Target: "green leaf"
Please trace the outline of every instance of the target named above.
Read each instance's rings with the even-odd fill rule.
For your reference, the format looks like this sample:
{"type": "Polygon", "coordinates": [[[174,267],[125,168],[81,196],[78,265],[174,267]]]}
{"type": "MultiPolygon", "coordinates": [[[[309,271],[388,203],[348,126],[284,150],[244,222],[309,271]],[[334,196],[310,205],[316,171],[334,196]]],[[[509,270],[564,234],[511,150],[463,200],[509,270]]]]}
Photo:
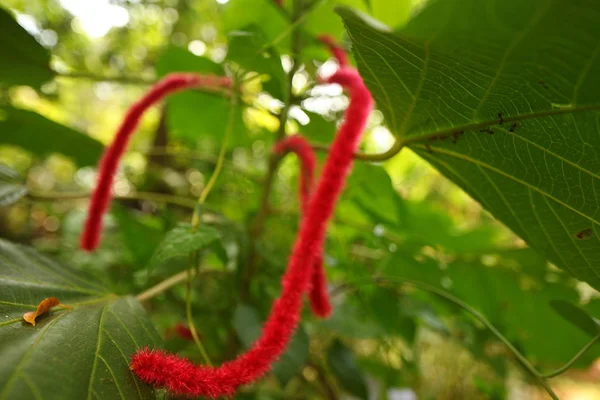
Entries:
{"type": "Polygon", "coordinates": [[[34,87],[39,87],[45,82],[53,78],[54,72],[49,68],[50,57],[50,53],[45,49],[24,29],[20,26],[8,11],[0,7],[0,58],[2,61],[0,64],[0,84],[15,85],[28,85],[34,87]]]}
{"type": "Polygon", "coordinates": [[[354,201],[361,210],[371,217],[374,222],[395,226],[399,223],[399,217],[402,212],[403,207],[398,194],[393,187],[390,177],[382,167],[363,163],[359,163],[355,167],[352,174],[348,180],[348,189],[345,194],[354,201]]]}
{"type": "Polygon", "coordinates": [[[598,193],[600,186],[600,157],[595,149],[600,148],[600,136],[597,131],[597,112],[600,108],[600,52],[597,41],[600,30],[600,3],[589,1],[560,3],[543,0],[522,1],[510,0],[490,4],[476,0],[450,0],[432,2],[397,34],[376,26],[349,9],[340,9],[353,43],[353,47],[360,71],[385,116],[390,129],[413,150],[460,186],[495,216],[556,265],[569,271],[576,277],[600,290],[600,253],[598,193]],[[564,52],[566,47],[572,49],[568,56],[564,52]],[[458,139],[453,143],[453,132],[458,139]]]}
{"type": "Polygon", "coordinates": [[[0,399],[22,400],[37,399],[112,399],[116,398],[137,399],[151,399],[156,397],[152,389],[137,379],[129,368],[130,358],[135,351],[146,346],[157,347],[161,341],[140,305],[133,297],[119,297],[110,293],[88,276],[54,262],[30,248],[0,240],[0,360],[0,399]],[[70,310],[56,308],[38,317],[35,327],[25,323],[22,318],[23,313],[36,309],[38,303],[46,297],[57,297],[62,303],[74,307],[70,310]]]}
{"type": "Polygon", "coordinates": [[[597,321],[586,312],[577,306],[569,302],[561,300],[552,300],[549,305],[563,318],[579,328],[590,336],[594,337],[600,334],[600,326],[597,321]]]}
{"type": "Polygon", "coordinates": [[[278,40],[277,46],[283,49],[289,49],[291,31],[288,22],[284,16],[278,9],[278,7],[273,0],[237,0],[226,3],[223,15],[223,23],[225,31],[229,32],[243,29],[249,25],[255,25],[260,27],[264,33],[269,44],[278,40]],[[288,34],[282,36],[286,31],[288,34]]]}
{"type": "Polygon", "coordinates": [[[203,249],[210,245],[219,239],[219,232],[212,227],[202,224],[194,232],[191,225],[186,223],[182,223],[168,232],[154,253],[150,262],[151,266],[163,263],[169,259],[185,257],[194,251],[203,249]]]}
{"type": "Polygon", "coordinates": [[[285,72],[284,72],[279,54],[272,48],[264,48],[268,44],[262,31],[256,25],[250,25],[239,31],[230,32],[229,37],[228,60],[235,62],[248,71],[255,71],[262,74],[268,74],[271,78],[263,83],[264,88],[276,98],[284,100],[287,85],[285,72]]]}
{"type": "Polygon", "coordinates": [[[233,319],[233,327],[235,331],[245,348],[249,348],[255,340],[259,338],[261,333],[261,327],[260,318],[256,309],[248,305],[240,304],[235,308],[233,319]]]}
{"type": "Polygon", "coordinates": [[[104,146],[93,138],[46,118],[41,115],[31,111],[14,108],[0,108],[0,144],[5,145],[12,145],[21,147],[38,156],[44,156],[54,153],[58,153],[69,157],[79,166],[95,165],[103,152],[104,146]]]}
{"type": "Polygon", "coordinates": [[[356,362],[353,352],[339,340],[335,340],[329,349],[327,355],[328,364],[333,374],[338,380],[343,388],[351,394],[361,399],[368,399],[368,388],[364,377],[356,362]]]}
{"type": "Polygon", "coordinates": [[[16,203],[21,198],[26,195],[28,191],[22,179],[16,171],[3,164],[0,164],[0,207],[4,207],[16,203]]]}
{"type": "Polygon", "coordinates": [[[132,255],[135,263],[138,267],[144,267],[148,265],[154,253],[161,243],[163,239],[163,230],[161,226],[154,223],[155,217],[134,214],[123,207],[113,206],[110,213],[115,216],[120,229],[121,236],[125,245],[132,255]]]}

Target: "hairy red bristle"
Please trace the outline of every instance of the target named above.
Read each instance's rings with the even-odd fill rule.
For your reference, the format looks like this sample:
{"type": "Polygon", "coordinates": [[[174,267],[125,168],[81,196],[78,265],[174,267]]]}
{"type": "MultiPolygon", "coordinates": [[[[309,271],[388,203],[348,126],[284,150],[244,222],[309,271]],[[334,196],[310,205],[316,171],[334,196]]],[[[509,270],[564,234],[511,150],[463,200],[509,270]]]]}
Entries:
{"type": "MultiPolygon", "coordinates": [[[[310,143],[303,137],[299,135],[293,135],[285,138],[276,143],[273,151],[278,154],[285,152],[294,152],[298,157],[301,164],[300,185],[300,201],[302,211],[305,215],[313,186],[313,180],[316,163],[316,157],[310,143]]],[[[322,254],[318,254],[313,261],[313,272],[309,292],[309,297],[311,308],[314,314],[320,317],[324,318],[329,316],[331,312],[331,307],[328,296],[322,254]]]]}
{"type": "Polygon", "coordinates": [[[314,268],[307,268],[319,255],[324,243],[327,224],[333,213],[335,204],[345,184],[346,177],[352,167],[353,157],[373,106],[373,100],[357,71],[349,68],[342,68],[327,81],[343,85],[350,93],[351,100],[345,118],[332,145],[321,176],[311,197],[290,257],[288,268],[282,279],[282,294],[274,303],[261,335],[249,351],[234,360],[217,367],[195,366],[187,360],[159,351],[142,350],[133,356],[131,368],[143,381],[165,388],[178,395],[215,397],[232,395],[239,386],[253,382],[270,370],[272,364],[284,350],[298,325],[303,295],[307,290],[314,268]]]}

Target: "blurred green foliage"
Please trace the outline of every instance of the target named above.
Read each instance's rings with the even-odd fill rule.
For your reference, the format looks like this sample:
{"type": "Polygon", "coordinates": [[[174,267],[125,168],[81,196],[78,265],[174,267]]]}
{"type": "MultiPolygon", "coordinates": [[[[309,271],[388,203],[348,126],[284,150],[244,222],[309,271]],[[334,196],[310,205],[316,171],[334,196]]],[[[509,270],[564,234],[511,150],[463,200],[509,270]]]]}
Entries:
{"type": "MultiPolygon", "coordinates": [[[[215,364],[229,360],[252,344],[280,291],[280,280],[298,227],[297,160],[291,156],[274,163],[270,157],[272,144],[286,134],[300,132],[319,145],[330,143],[348,99],[337,88],[316,85],[316,74],[329,72],[334,64],[314,36],[327,32],[354,50],[361,71],[379,101],[361,150],[380,154],[390,148],[407,107],[396,71],[404,71],[408,84],[418,83],[420,74],[404,70],[403,56],[375,39],[397,40],[403,31],[417,42],[433,33],[418,24],[419,18],[444,18],[433,11],[420,14],[424,2],[405,0],[289,0],[282,9],[269,0],[216,0],[89,1],[87,14],[75,0],[0,0],[0,235],[8,241],[28,245],[57,261],[53,268],[73,269],[118,295],[138,295],[162,341],[161,347],[203,363],[196,344],[177,336],[174,326],[186,323],[186,286],[184,280],[189,251],[200,251],[190,294],[193,320],[205,348],[215,364]],[[95,172],[93,168],[129,105],[160,77],[178,71],[224,74],[244,79],[234,114],[234,124],[222,172],[206,203],[199,208],[196,201],[215,169],[232,101],[220,94],[194,92],[176,94],[145,116],[118,172],[114,189],[116,200],[106,218],[102,246],[91,255],[77,248],[95,172]],[[202,229],[192,232],[187,225],[195,209],[202,218],[202,229]],[[342,12],[349,31],[333,8],[342,5],[354,7],[342,12]],[[175,277],[177,282],[154,293],[152,289],[175,277]],[[396,100],[393,105],[381,100],[388,95],[396,100]]],[[[534,250],[526,233],[520,238],[494,218],[514,228],[485,188],[475,202],[458,185],[469,189],[448,164],[419,143],[382,162],[357,162],[328,231],[324,261],[335,313],[327,320],[317,320],[305,309],[299,330],[269,377],[254,386],[243,388],[238,398],[258,399],[394,398],[394,394],[406,389],[425,399],[504,398],[515,371],[521,380],[529,380],[510,351],[476,319],[453,304],[403,282],[416,281],[453,294],[481,313],[542,372],[562,366],[589,341],[600,307],[595,290],[553,265],[541,236],[536,236],[534,250]],[[396,279],[396,285],[377,285],[373,279],[384,276],[396,279]],[[439,174],[424,159],[443,171],[452,181],[439,174]]],[[[23,256],[39,258],[31,248],[7,244],[11,251],[0,250],[0,272],[12,267],[26,276],[16,290],[25,305],[35,305],[39,300],[25,289],[36,282],[23,256]]],[[[424,104],[411,123],[411,135],[439,128],[430,105],[462,101],[427,86],[431,104],[424,104]]],[[[473,20],[446,29],[450,41],[455,34],[477,51],[468,33],[473,20]]],[[[574,366],[587,368],[600,354],[599,347],[592,347],[574,366]]],[[[476,15],[488,9],[471,1],[450,1],[476,15]]],[[[12,371],[15,363],[0,368],[0,397],[12,371]]],[[[450,72],[456,59],[440,50],[435,54],[450,72]]],[[[446,69],[440,67],[438,83],[451,92],[456,81],[445,80],[446,69]]],[[[13,312],[0,322],[0,335],[13,335],[3,324],[19,317],[13,312]]],[[[461,56],[483,64],[493,59],[467,52],[461,56]]],[[[11,301],[0,278],[0,304],[11,301]]],[[[598,239],[595,225],[586,249],[589,253],[598,239]]],[[[121,370],[126,363],[111,353],[111,362],[121,370]]],[[[566,199],[576,182],[568,175],[566,199]]],[[[144,389],[139,398],[163,396],[144,389]]],[[[51,380],[42,381],[43,390],[54,391],[51,380]]],[[[87,396],[86,387],[67,396],[87,396]]],[[[461,149],[451,144],[449,139],[440,148],[461,149]]],[[[594,16],[600,15],[597,5],[589,4],[594,16]]],[[[115,388],[107,382],[106,400],[115,388]]],[[[139,327],[129,314],[125,323],[139,327]]],[[[488,182],[473,177],[472,185],[488,182]]],[[[110,307],[125,307],[121,299],[110,307]]],[[[101,319],[90,326],[102,327],[101,319]]]]}

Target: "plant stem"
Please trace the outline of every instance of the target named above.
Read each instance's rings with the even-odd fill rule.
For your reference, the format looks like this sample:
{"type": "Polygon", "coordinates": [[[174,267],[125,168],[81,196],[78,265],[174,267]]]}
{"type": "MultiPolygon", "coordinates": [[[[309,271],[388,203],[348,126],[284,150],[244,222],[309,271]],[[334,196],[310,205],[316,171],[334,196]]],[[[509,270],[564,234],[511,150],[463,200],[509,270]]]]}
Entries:
{"type": "MultiPolygon", "coordinates": [[[[223,167],[228,144],[233,128],[236,105],[235,97],[233,97],[228,115],[228,120],[221,147],[216,163],[215,168],[209,180],[198,199],[198,206],[202,206],[205,202],[209,194],[213,188],[218,178],[223,167]]],[[[200,217],[199,210],[202,207],[196,207],[192,219],[192,228],[196,228],[200,222],[200,217]]]]}
{"type": "MultiPolygon", "coordinates": [[[[289,112],[293,104],[293,78],[301,66],[301,60],[299,56],[302,46],[299,27],[295,22],[301,17],[299,3],[297,0],[294,4],[294,10],[291,22],[293,26],[292,39],[292,67],[288,75],[288,88],[286,101],[280,115],[279,122],[279,127],[276,133],[276,141],[281,140],[285,135],[286,124],[288,120],[289,112]]],[[[255,241],[262,235],[269,212],[269,202],[277,170],[281,160],[281,156],[271,153],[263,187],[263,191],[257,215],[250,229],[250,235],[255,241]]],[[[243,302],[250,302],[250,287],[252,278],[256,271],[259,256],[255,245],[250,248],[247,265],[242,274],[240,285],[240,295],[243,302]]]]}
{"type": "MultiPolygon", "coordinates": [[[[398,283],[412,286],[419,289],[426,291],[451,302],[468,312],[478,320],[485,326],[501,341],[508,347],[518,360],[548,393],[553,400],[560,400],[546,381],[544,376],[537,371],[533,366],[492,323],[480,313],[469,305],[451,294],[439,288],[420,282],[407,279],[388,277],[378,277],[367,281],[363,280],[354,281],[343,285],[335,289],[332,296],[340,289],[347,287],[356,287],[363,284],[370,284],[383,285],[391,283],[398,283]]],[[[590,347],[586,346],[585,350],[590,347]]]]}
{"type": "Polygon", "coordinates": [[[135,297],[140,302],[148,300],[164,292],[172,287],[177,285],[183,282],[187,279],[190,272],[187,269],[174,275],[160,282],[156,285],[142,292],[135,297]]]}
{"type": "MultiPolygon", "coordinates": [[[[187,208],[194,209],[196,203],[193,199],[189,199],[184,197],[152,192],[137,192],[125,195],[114,195],[114,199],[127,200],[139,200],[154,201],[158,203],[167,203],[176,205],[187,208]]],[[[30,191],[28,197],[35,200],[46,200],[50,201],[65,200],[88,200],[91,194],[84,192],[45,192],[45,193],[30,191]]]]}
{"type": "Polygon", "coordinates": [[[152,85],[158,81],[155,79],[151,79],[143,78],[132,76],[105,76],[87,72],[77,72],[61,73],[55,72],[58,77],[70,79],[81,79],[94,81],[99,82],[112,82],[125,84],[138,85],[152,85]]]}
{"type": "Polygon", "coordinates": [[[600,339],[600,334],[595,337],[589,342],[569,361],[563,366],[552,372],[541,375],[542,377],[547,379],[555,377],[562,374],[572,366],[576,361],[600,339]]]}
{"type": "MultiPolygon", "coordinates": [[[[208,354],[200,339],[194,324],[193,321],[192,309],[191,292],[191,286],[193,278],[195,274],[195,268],[191,267],[188,271],[186,285],[186,315],[188,322],[188,326],[192,335],[192,337],[202,356],[204,360],[207,365],[212,366],[212,363],[208,354]]],[[[194,255],[191,257],[195,258],[194,255]]]]}
{"type": "MultiPolygon", "coordinates": [[[[214,171],[198,199],[196,206],[195,205],[190,228],[194,231],[198,228],[201,222],[201,215],[202,207],[215,184],[219,176],[223,166],[230,136],[233,129],[233,125],[236,105],[236,97],[232,96],[231,104],[228,116],[228,119],[222,143],[214,171]]],[[[194,324],[192,312],[192,306],[191,287],[196,267],[199,263],[200,255],[199,251],[194,251],[190,257],[191,261],[186,284],[186,314],[189,328],[194,341],[207,365],[212,366],[212,363],[200,339],[194,324]]]]}

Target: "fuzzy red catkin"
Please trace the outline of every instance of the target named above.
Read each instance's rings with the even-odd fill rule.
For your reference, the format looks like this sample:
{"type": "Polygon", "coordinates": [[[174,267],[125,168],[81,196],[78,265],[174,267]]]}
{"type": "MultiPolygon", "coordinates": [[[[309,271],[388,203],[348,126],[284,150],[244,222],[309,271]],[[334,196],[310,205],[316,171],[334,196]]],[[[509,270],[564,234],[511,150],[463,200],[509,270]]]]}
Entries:
{"type": "Polygon", "coordinates": [[[249,351],[235,359],[218,367],[196,366],[187,360],[158,350],[143,349],[133,356],[130,367],[140,379],[157,387],[164,387],[174,394],[215,398],[234,394],[239,386],[253,382],[270,370],[272,364],[285,349],[298,324],[303,295],[307,290],[313,269],[305,267],[316,257],[324,243],[326,228],[353,162],[353,155],[358,145],[373,106],[373,99],[357,71],[350,68],[342,68],[326,81],[341,84],[350,92],[351,100],[343,122],[333,143],[321,177],[311,198],[290,257],[288,268],[282,279],[282,294],[274,303],[261,335],[249,351]]]}
{"type": "Polygon", "coordinates": [[[125,116],[111,144],[105,151],[99,165],[97,184],[92,196],[85,227],[80,239],[80,247],[87,251],[94,251],[99,245],[102,227],[102,218],[107,209],[112,197],[111,191],[114,177],[120,160],[132,135],[137,127],[141,118],[147,109],[168,95],[180,91],[193,88],[202,88],[206,90],[217,90],[221,88],[230,88],[232,84],[231,78],[211,75],[200,75],[192,73],[174,73],[166,76],[149,90],[144,97],[130,107],[125,116]]]}
{"type": "MultiPolygon", "coordinates": [[[[313,150],[308,141],[303,137],[299,135],[293,135],[285,138],[276,143],[273,150],[276,154],[290,151],[295,153],[300,160],[301,168],[300,182],[299,186],[302,214],[306,213],[311,192],[313,188],[313,180],[316,163],[316,158],[313,150]]],[[[328,296],[322,255],[320,251],[313,261],[313,273],[309,290],[309,297],[311,308],[314,314],[320,317],[325,318],[331,314],[331,307],[328,296]]]]}
{"type": "Polygon", "coordinates": [[[340,67],[345,67],[349,65],[349,61],[348,56],[346,52],[340,45],[336,43],[335,39],[329,35],[324,35],[317,36],[317,39],[328,47],[330,51],[336,59],[340,67]]]}

